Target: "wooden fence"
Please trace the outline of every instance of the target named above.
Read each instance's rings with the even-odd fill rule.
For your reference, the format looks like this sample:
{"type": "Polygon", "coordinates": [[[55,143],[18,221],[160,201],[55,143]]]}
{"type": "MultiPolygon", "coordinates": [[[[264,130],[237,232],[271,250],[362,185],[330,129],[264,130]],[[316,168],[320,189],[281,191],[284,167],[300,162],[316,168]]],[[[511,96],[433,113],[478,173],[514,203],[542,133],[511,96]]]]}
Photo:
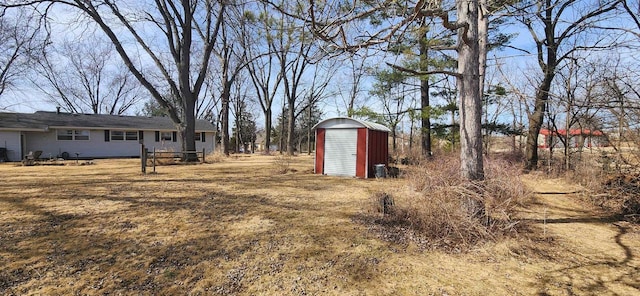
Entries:
{"type": "Polygon", "coordinates": [[[154,148],[150,151],[141,144],[141,171],[146,174],[147,170],[147,166],[151,166],[153,169],[153,173],[156,173],[156,167],[161,160],[166,160],[170,159],[174,161],[180,161],[186,158],[186,154],[195,154],[202,164],[205,162],[205,150],[203,147],[202,151],[159,151],[154,148]],[[149,160],[152,162],[149,164],[149,160]]]}

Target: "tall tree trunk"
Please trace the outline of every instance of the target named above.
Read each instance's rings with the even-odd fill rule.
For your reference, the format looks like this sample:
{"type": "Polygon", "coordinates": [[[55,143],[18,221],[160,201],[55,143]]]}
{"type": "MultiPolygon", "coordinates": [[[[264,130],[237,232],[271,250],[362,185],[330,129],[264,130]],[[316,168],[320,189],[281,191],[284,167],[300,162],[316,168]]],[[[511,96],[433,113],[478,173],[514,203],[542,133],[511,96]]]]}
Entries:
{"type": "Polygon", "coordinates": [[[227,157],[230,153],[229,148],[229,113],[230,93],[231,83],[225,81],[227,80],[223,78],[224,84],[221,101],[222,114],[221,122],[222,120],[221,127],[223,152],[227,157]]]}
{"type": "Polygon", "coordinates": [[[538,62],[544,76],[536,92],[534,107],[533,112],[529,114],[529,125],[525,150],[526,163],[525,169],[530,171],[538,168],[538,136],[544,120],[544,115],[547,103],[552,82],[555,76],[555,71],[557,66],[558,42],[561,41],[556,38],[554,15],[554,7],[550,0],[545,0],[544,7],[544,14],[539,14],[544,24],[544,39],[536,41],[538,52],[538,62]],[[546,47],[546,60],[543,59],[543,48],[546,47]]]}
{"type": "Polygon", "coordinates": [[[190,127],[195,127],[195,107],[196,101],[193,95],[191,95],[191,98],[183,99],[183,107],[185,111],[182,114],[182,122],[178,126],[178,131],[180,135],[182,151],[189,151],[192,153],[187,153],[182,156],[184,161],[199,161],[195,152],[196,151],[195,142],[195,129],[190,127]],[[186,110],[191,110],[190,112],[186,110]]]}
{"type": "Polygon", "coordinates": [[[311,132],[312,128],[311,124],[312,120],[312,112],[313,108],[311,107],[314,105],[310,105],[309,107],[307,127],[307,155],[310,155],[311,153],[312,146],[311,145],[311,132]]]}
{"type": "Polygon", "coordinates": [[[396,125],[393,125],[391,130],[392,142],[392,150],[394,154],[397,152],[397,140],[396,125]]]}
{"type": "MultiPolygon", "coordinates": [[[[479,0],[478,15],[478,37],[479,73],[479,77],[478,81],[479,87],[479,94],[482,102],[485,97],[484,89],[487,53],[488,35],[489,20],[487,0],[479,0]]],[[[485,147],[484,152],[487,156],[489,154],[490,146],[490,138],[491,134],[490,129],[486,128],[485,130],[484,143],[483,143],[485,147]]],[[[485,106],[485,124],[488,124],[488,106],[485,106]]]]}
{"type": "Polygon", "coordinates": [[[411,117],[410,120],[409,139],[409,150],[410,154],[412,152],[414,137],[414,131],[415,117],[411,117]]]}
{"type": "MultiPolygon", "coordinates": [[[[184,127],[183,146],[184,151],[195,151],[195,108],[197,96],[192,92],[190,71],[191,69],[191,57],[192,33],[190,29],[193,15],[188,4],[183,7],[185,25],[182,37],[181,51],[176,62],[178,69],[178,81],[182,102],[183,110],[182,114],[184,127]],[[186,25],[187,21],[190,25],[186,25]]],[[[186,161],[197,161],[197,157],[195,153],[189,153],[184,156],[186,161]]]]}
{"type": "Polygon", "coordinates": [[[565,139],[564,164],[565,170],[569,170],[570,168],[570,148],[571,132],[570,134],[571,126],[571,100],[569,97],[568,100],[566,115],[567,114],[565,118],[565,139]]]}
{"type": "Polygon", "coordinates": [[[239,112],[237,112],[235,116],[235,124],[236,128],[235,131],[235,145],[234,149],[236,154],[240,152],[241,145],[245,145],[244,144],[241,140],[241,122],[239,118],[241,116],[239,112]]]}
{"type": "Polygon", "coordinates": [[[270,107],[264,112],[265,116],[265,150],[265,154],[270,154],[271,139],[272,119],[272,111],[270,107]]]}
{"type": "MultiPolygon", "coordinates": [[[[295,131],[295,112],[294,107],[293,109],[294,104],[290,102],[289,105],[288,112],[287,133],[288,133],[287,138],[287,155],[294,155],[294,151],[295,145],[294,141],[295,131]]],[[[296,94],[292,94],[293,97],[296,94]]]]}
{"type": "Polygon", "coordinates": [[[525,151],[526,163],[525,170],[534,170],[538,168],[538,162],[539,158],[538,153],[538,136],[544,120],[544,114],[546,110],[546,105],[548,100],[551,83],[555,75],[554,70],[548,70],[545,74],[545,78],[541,83],[536,92],[534,107],[533,112],[529,116],[528,122],[529,126],[527,135],[525,151]]]}
{"type": "Polygon", "coordinates": [[[282,155],[285,149],[285,107],[284,102],[283,105],[281,115],[280,129],[279,146],[279,153],[282,155]]]}
{"type": "Polygon", "coordinates": [[[460,95],[460,129],[461,151],[461,172],[463,177],[469,180],[480,180],[484,179],[484,171],[483,167],[481,123],[482,111],[479,80],[479,68],[478,19],[478,0],[472,0],[468,1],[458,0],[456,4],[458,15],[458,22],[467,25],[459,30],[458,66],[459,76],[457,81],[460,95]]]}
{"type": "MultiPolygon", "coordinates": [[[[432,150],[430,122],[430,100],[428,76],[420,76],[421,116],[421,143],[422,155],[429,158],[432,154],[432,150]]],[[[424,72],[428,72],[428,47],[426,34],[427,30],[426,25],[421,25],[424,32],[423,40],[420,43],[420,71],[424,72]]]]}
{"type": "Polygon", "coordinates": [[[451,110],[450,115],[451,115],[450,119],[451,129],[450,127],[451,141],[451,145],[452,149],[455,149],[456,141],[455,135],[456,127],[455,129],[456,124],[455,115],[455,111],[453,110],[451,110]]]}

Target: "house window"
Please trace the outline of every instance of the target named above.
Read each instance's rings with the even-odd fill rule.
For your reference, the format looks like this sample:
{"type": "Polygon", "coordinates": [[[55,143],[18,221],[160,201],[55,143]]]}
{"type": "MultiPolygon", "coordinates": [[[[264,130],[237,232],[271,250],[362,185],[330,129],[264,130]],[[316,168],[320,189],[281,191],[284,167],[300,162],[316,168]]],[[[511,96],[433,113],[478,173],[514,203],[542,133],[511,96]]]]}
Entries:
{"type": "Polygon", "coordinates": [[[195,141],[197,141],[197,142],[201,141],[201,134],[200,132],[196,132],[195,135],[195,141]]]}
{"type": "Polygon", "coordinates": [[[122,131],[111,131],[111,140],[114,141],[120,141],[124,140],[124,132],[122,131]]]}
{"type": "Polygon", "coordinates": [[[177,142],[177,132],[173,131],[164,132],[156,131],[155,132],[155,142],[166,142],[164,141],[173,142],[177,142]]]}
{"type": "Polygon", "coordinates": [[[73,130],[58,130],[57,133],[57,139],[60,140],[73,140],[73,130]]]}
{"type": "Polygon", "coordinates": [[[125,140],[130,141],[138,141],[138,132],[136,131],[126,131],[125,134],[125,140]]]}
{"type": "Polygon", "coordinates": [[[83,141],[89,140],[90,131],[88,130],[57,130],[57,139],[62,141],[79,140],[85,140],[83,141]]]}
{"type": "Polygon", "coordinates": [[[111,141],[138,141],[138,132],[136,131],[111,131],[110,133],[110,137],[111,141]]]}
{"type": "Polygon", "coordinates": [[[173,141],[173,132],[161,132],[160,135],[160,140],[165,141],[173,141]]]}
{"type": "Polygon", "coordinates": [[[90,134],[89,130],[74,130],[74,139],[77,140],[83,140],[85,141],[89,140],[89,136],[90,134]]]}

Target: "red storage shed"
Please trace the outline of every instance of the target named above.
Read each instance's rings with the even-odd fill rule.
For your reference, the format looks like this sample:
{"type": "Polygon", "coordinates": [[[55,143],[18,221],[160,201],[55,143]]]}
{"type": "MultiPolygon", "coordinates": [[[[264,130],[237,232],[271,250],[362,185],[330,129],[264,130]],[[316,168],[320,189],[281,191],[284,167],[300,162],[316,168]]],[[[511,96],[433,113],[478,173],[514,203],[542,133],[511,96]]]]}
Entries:
{"type": "Polygon", "coordinates": [[[339,176],[352,176],[362,178],[368,178],[375,177],[374,165],[379,164],[388,165],[388,134],[390,130],[383,125],[351,118],[340,118],[327,119],[318,123],[314,128],[316,132],[315,174],[321,174],[339,176]]]}

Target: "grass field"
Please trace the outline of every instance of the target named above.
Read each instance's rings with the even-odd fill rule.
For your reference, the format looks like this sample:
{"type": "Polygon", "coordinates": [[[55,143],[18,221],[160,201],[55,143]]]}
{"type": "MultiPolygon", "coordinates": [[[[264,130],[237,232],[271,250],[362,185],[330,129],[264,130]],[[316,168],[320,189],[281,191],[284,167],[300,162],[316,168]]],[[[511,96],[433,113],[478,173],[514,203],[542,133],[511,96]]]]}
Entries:
{"type": "Polygon", "coordinates": [[[468,252],[454,254],[422,249],[409,240],[403,243],[385,241],[373,227],[362,223],[358,216],[369,215],[371,193],[381,190],[392,192],[406,190],[404,179],[364,180],[313,175],[312,159],[306,156],[292,157],[293,172],[277,175],[274,156],[243,156],[209,164],[161,166],[156,174],[140,174],[139,160],[98,160],[92,165],[38,166],[24,167],[9,163],[0,164],[0,295],[92,295],[96,294],[131,295],[489,295],[640,295],[640,235],[637,228],[577,203],[562,191],[573,191],[556,180],[549,181],[528,176],[528,183],[542,193],[521,212],[523,223],[531,224],[530,231],[503,241],[481,245],[468,252]]]}

